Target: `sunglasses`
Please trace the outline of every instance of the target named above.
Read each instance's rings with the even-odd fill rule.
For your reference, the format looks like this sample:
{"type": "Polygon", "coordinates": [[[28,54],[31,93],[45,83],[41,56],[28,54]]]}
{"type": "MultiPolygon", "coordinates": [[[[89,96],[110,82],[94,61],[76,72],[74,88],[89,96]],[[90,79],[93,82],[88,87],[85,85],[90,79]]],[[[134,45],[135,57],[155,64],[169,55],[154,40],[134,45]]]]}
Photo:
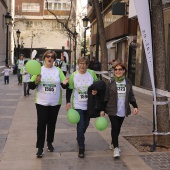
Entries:
{"type": "Polygon", "coordinates": [[[123,69],[124,68],[120,68],[116,69],[115,67],[114,71],[122,71],[123,69]]]}
{"type": "Polygon", "coordinates": [[[54,56],[48,55],[44,57],[49,58],[51,57],[51,59],[54,59],[54,56]]]}

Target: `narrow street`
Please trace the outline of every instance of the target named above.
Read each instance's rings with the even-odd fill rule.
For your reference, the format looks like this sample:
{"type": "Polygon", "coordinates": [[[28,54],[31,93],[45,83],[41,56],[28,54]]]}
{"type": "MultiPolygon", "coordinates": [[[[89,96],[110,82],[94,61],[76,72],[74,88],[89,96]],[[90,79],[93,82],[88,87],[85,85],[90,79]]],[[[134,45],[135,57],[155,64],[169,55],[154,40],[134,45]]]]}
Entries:
{"type": "Polygon", "coordinates": [[[112,152],[109,148],[111,138],[110,135],[110,126],[104,131],[99,131],[94,128],[95,119],[91,119],[86,135],[86,147],[85,158],[83,159],[78,158],[77,153],[78,148],[76,141],[76,125],[72,125],[67,121],[65,107],[65,91],[63,91],[63,104],[60,110],[56,127],[55,139],[54,142],[55,152],[51,153],[44,149],[45,153],[42,159],[35,158],[37,149],[35,148],[36,138],[36,112],[34,102],[34,91],[31,91],[31,95],[28,97],[24,97],[22,87],[17,84],[17,75],[11,75],[9,85],[3,85],[3,77],[0,77],[1,86],[0,89],[0,158],[0,170],[81,170],[148,170],[169,170],[170,166],[170,152],[140,152],[131,145],[123,136],[128,136],[147,135],[152,134],[152,97],[138,92],[135,92],[139,108],[139,114],[136,116],[130,116],[125,119],[121,132],[120,140],[121,156],[119,160],[115,160],[112,156],[112,152]]]}

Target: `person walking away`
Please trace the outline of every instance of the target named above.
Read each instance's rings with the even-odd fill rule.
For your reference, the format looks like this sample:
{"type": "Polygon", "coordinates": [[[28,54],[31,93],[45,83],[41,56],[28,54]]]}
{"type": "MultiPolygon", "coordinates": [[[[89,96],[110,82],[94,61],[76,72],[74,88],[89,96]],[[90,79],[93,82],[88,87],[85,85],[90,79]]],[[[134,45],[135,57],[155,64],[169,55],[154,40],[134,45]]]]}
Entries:
{"type": "Polygon", "coordinates": [[[18,85],[21,85],[22,83],[22,75],[20,73],[21,68],[24,66],[24,56],[25,55],[21,54],[19,60],[18,58],[16,65],[17,63],[17,73],[18,81],[18,85]]]}
{"type": "Polygon", "coordinates": [[[41,72],[38,76],[33,75],[31,79],[29,85],[30,89],[36,89],[36,95],[35,102],[37,113],[37,137],[36,148],[38,148],[38,150],[36,154],[39,159],[43,156],[43,150],[45,141],[45,137],[46,137],[47,143],[47,148],[49,152],[53,152],[54,148],[52,144],[54,139],[55,129],[55,127],[59,110],[62,103],[62,91],[60,85],[64,88],[67,88],[68,78],[65,78],[65,77],[61,69],[57,67],[53,66],[53,64],[55,60],[57,55],[54,51],[49,50],[44,53],[43,60],[44,58],[44,64],[41,68],[41,72]],[[46,135],[46,128],[47,130],[47,138],[46,135]]]}
{"type": "Polygon", "coordinates": [[[62,55],[61,54],[61,58],[59,66],[63,72],[65,76],[66,76],[68,68],[68,63],[67,65],[66,57],[62,55]]]}
{"type": "Polygon", "coordinates": [[[21,68],[20,73],[22,76],[23,88],[24,92],[24,96],[28,95],[29,96],[30,95],[29,90],[31,89],[29,89],[30,75],[26,70],[26,66],[25,68],[27,61],[26,59],[24,62],[24,66],[21,68]]]}
{"type": "MultiPolygon", "coordinates": [[[[83,58],[79,58],[78,61],[78,70],[72,73],[69,79],[69,87],[67,88],[66,95],[66,103],[67,101],[66,108],[67,112],[68,110],[68,109],[72,108],[76,110],[80,115],[80,120],[77,124],[77,140],[79,148],[78,158],[84,158],[85,144],[85,133],[87,128],[89,124],[89,116],[87,113],[87,109],[88,91],[88,87],[93,84],[93,82],[97,81],[98,79],[94,71],[89,69],[87,69],[88,65],[88,59],[83,58]],[[71,98],[71,102],[70,100],[71,98]]],[[[92,90],[92,94],[94,95],[98,94],[96,90],[92,90]]]]}
{"type": "Polygon", "coordinates": [[[5,69],[0,73],[4,73],[4,84],[9,84],[9,75],[11,71],[12,73],[12,69],[9,68],[9,65],[6,64],[5,69]]]}
{"type": "MultiPolygon", "coordinates": [[[[125,77],[126,73],[126,68],[124,64],[122,63],[116,63],[114,67],[114,77],[107,83],[105,97],[104,102],[105,100],[105,111],[108,115],[111,123],[111,135],[112,139],[111,144],[111,149],[114,149],[113,153],[113,157],[115,158],[120,157],[120,151],[119,146],[118,139],[123,121],[124,121],[125,116],[129,116],[131,113],[130,104],[134,107],[133,111],[133,115],[138,113],[138,108],[132,87],[132,84],[129,79],[125,77]]],[[[104,115],[104,112],[102,111],[101,115],[104,115]]]]}
{"type": "MultiPolygon", "coordinates": [[[[88,68],[95,71],[101,71],[101,63],[95,58],[97,57],[92,57],[92,59],[89,64],[88,68]]],[[[101,79],[101,77],[99,74],[98,77],[99,78],[101,79]]]]}

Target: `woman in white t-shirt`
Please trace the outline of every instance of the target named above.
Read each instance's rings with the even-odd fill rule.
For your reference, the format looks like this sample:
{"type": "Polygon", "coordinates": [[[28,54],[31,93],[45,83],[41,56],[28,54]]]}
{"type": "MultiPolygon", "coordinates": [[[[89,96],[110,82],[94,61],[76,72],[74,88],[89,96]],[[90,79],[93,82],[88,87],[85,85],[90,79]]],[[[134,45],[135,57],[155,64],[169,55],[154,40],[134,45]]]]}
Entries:
{"type": "MultiPolygon", "coordinates": [[[[135,97],[133,91],[131,81],[127,78],[125,77],[126,69],[125,65],[122,63],[116,63],[114,67],[114,78],[111,79],[107,84],[107,86],[105,96],[105,100],[104,98],[106,108],[105,110],[109,117],[111,124],[111,135],[112,139],[110,147],[110,149],[113,149],[113,157],[115,158],[120,156],[120,150],[119,146],[118,139],[122,124],[124,120],[125,116],[127,116],[131,114],[130,104],[134,107],[133,111],[133,115],[138,113],[138,108],[135,97]]],[[[104,114],[103,110],[100,114],[100,115],[104,115],[104,114]]]]}
{"type": "Polygon", "coordinates": [[[57,67],[53,66],[53,64],[56,58],[56,53],[50,50],[44,53],[44,64],[41,68],[41,74],[37,76],[32,76],[29,86],[31,90],[36,88],[36,96],[35,101],[37,112],[37,141],[36,146],[38,149],[36,156],[41,158],[43,154],[43,150],[44,146],[46,129],[47,127],[47,145],[48,151],[53,152],[54,150],[52,143],[54,139],[55,127],[59,110],[62,102],[62,94],[61,85],[63,88],[67,88],[68,78],[65,78],[65,77],[61,69],[57,67]]]}
{"type": "Polygon", "coordinates": [[[61,56],[60,65],[59,65],[65,76],[66,76],[68,68],[68,64],[66,60],[66,57],[62,55],[61,56]]]}
{"type": "MultiPolygon", "coordinates": [[[[80,120],[77,124],[77,140],[79,147],[79,152],[78,157],[80,158],[84,158],[85,144],[85,135],[84,137],[87,128],[89,124],[89,116],[87,113],[87,107],[88,91],[88,87],[93,84],[93,82],[97,81],[98,79],[94,71],[92,70],[87,69],[88,65],[88,59],[83,58],[79,58],[78,61],[78,70],[72,73],[69,79],[69,86],[66,93],[66,101],[67,99],[66,110],[67,110],[72,107],[74,109],[80,114],[80,120]],[[71,102],[70,100],[71,97],[71,102]]],[[[97,94],[97,91],[93,90],[92,89],[92,94],[95,95],[97,94]]]]}

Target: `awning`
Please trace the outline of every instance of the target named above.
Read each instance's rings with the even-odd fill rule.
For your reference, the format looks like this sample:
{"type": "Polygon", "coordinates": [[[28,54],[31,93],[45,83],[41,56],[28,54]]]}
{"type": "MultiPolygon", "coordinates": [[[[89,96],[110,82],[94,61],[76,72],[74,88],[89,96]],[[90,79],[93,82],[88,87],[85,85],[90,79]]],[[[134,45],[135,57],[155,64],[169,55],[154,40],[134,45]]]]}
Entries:
{"type": "Polygon", "coordinates": [[[111,41],[107,43],[107,49],[112,48],[110,47],[114,47],[114,44],[128,39],[128,36],[125,37],[111,41]]]}

